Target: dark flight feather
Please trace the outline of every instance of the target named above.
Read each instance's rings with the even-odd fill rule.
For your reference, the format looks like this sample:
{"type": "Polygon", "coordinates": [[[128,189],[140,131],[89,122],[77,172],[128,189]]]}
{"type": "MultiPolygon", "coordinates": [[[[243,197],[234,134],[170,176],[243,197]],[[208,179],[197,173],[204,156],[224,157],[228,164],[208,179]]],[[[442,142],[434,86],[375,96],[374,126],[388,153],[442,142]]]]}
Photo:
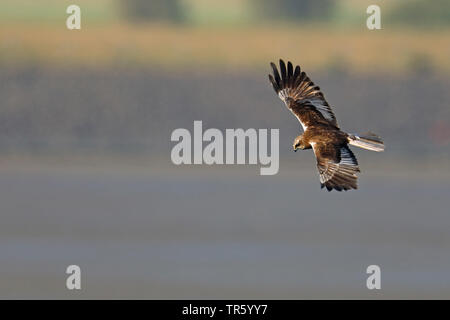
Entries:
{"type": "MultiPolygon", "coordinates": [[[[284,61],[280,58],[279,65],[279,72],[274,62],[270,64],[273,70],[273,76],[269,74],[269,79],[275,91],[278,95],[285,103],[298,119],[304,127],[308,126],[303,122],[302,111],[306,110],[310,113],[312,112],[316,114],[314,118],[318,121],[326,121],[338,128],[336,118],[331,108],[325,99],[323,94],[320,90],[320,87],[317,86],[301,70],[300,66],[295,66],[295,72],[291,62],[288,62],[287,67],[284,61]],[[306,109],[301,107],[308,105],[306,109]]],[[[307,116],[306,116],[306,118],[312,118],[307,116]]]]}

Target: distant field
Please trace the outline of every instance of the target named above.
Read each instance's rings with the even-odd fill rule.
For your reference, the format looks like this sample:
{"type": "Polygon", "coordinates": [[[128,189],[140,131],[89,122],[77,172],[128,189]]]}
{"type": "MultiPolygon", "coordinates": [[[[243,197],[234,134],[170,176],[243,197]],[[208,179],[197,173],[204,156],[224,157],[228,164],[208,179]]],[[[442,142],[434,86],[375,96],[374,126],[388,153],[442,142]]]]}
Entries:
{"type": "MultiPolygon", "coordinates": [[[[66,8],[74,1],[66,0],[2,0],[0,6],[0,65],[26,65],[107,67],[120,65],[174,68],[232,69],[249,69],[266,68],[268,61],[283,57],[300,62],[309,70],[320,69],[358,73],[395,73],[431,71],[450,73],[450,28],[438,30],[400,29],[389,24],[387,19],[383,24],[383,30],[369,32],[365,27],[365,10],[370,0],[343,0],[337,7],[333,18],[326,24],[319,25],[277,24],[265,20],[256,22],[250,0],[234,0],[222,3],[205,0],[183,0],[188,25],[131,24],[123,19],[120,0],[80,0],[76,2],[82,9],[82,31],[70,31],[65,28],[66,8]]],[[[392,5],[383,3],[383,14],[387,15],[392,5]]],[[[406,0],[398,0],[397,5],[406,0]]]]}
{"type": "Polygon", "coordinates": [[[394,73],[436,70],[443,72],[450,72],[450,30],[429,32],[417,30],[389,30],[371,31],[366,30],[318,28],[289,25],[275,27],[259,26],[235,28],[231,27],[215,27],[210,28],[154,24],[140,25],[132,25],[124,23],[108,24],[90,24],[84,21],[81,31],[70,31],[65,28],[65,24],[62,20],[60,25],[36,23],[2,23],[0,30],[0,64],[6,65],[17,64],[40,64],[52,66],[78,65],[108,67],[113,65],[138,66],[184,67],[194,66],[207,69],[253,69],[267,66],[268,61],[283,57],[300,62],[308,69],[332,69],[360,73],[394,73]]]}

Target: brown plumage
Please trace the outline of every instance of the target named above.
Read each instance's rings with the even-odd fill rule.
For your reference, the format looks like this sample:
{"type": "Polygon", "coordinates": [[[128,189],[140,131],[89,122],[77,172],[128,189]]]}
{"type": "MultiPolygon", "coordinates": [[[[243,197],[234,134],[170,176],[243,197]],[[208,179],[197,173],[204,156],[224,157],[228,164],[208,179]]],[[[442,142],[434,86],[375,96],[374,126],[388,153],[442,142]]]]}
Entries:
{"type": "Polygon", "coordinates": [[[320,90],[297,65],[294,70],[292,63],[288,62],[287,67],[283,60],[280,60],[280,73],[274,63],[270,63],[274,73],[268,77],[274,89],[280,98],[301,123],[304,133],[295,138],[293,145],[294,151],[298,149],[313,149],[317,161],[317,165],[320,177],[321,187],[325,187],[329,191],[334,189],[339,191],[353,189],[357,189],[357,178],[356,173],[360,171],[357,160],[348,144],[374,151],[384,151],[384,145],[381,139],[373,133],[368,133],[363,135],[349,134],[340,130],[333,112],[320,90]]]}

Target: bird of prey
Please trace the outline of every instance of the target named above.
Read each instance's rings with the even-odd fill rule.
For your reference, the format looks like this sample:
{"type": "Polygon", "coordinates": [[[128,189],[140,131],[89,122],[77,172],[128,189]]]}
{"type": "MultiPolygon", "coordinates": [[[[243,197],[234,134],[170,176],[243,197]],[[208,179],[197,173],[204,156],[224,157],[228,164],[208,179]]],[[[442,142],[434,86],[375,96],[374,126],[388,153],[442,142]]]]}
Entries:
{"type": "Polygon", "coordinates": [[[384,150],[383,141],[376,135],[370,132],[363,134],[350,134],[340,130],[333,112],[330,106],[325,99],[322,92],[297,65],[294,70],[292,63],[288,62],[287,66],[280,58],[280,73],[274,63],[270,63],[274,73],[268,77],[275,91],[291,112],[297,117],[303,128],[303,133],[295,138],[293,144],[294,151],[312,148],[317,160],[317,165],[320,177],[321,188],[325,188],[329,191],[334,189],[338,191],[357,189],[357,177],[356,173],[360,171],[357,160],[348,144],[366,149],[379,152],[384,150]]]}

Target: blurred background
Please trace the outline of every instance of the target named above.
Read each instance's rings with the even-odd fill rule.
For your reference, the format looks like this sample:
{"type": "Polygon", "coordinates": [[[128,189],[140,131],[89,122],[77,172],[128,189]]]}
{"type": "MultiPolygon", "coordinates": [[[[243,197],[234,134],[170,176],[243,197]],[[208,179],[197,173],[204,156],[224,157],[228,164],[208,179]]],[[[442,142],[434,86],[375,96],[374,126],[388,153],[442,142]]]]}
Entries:
{"type": "Polygon", "coordinates": [[[395,1],[333,0],[231,0],[224,2],[205,0],[39,0],[0,0],[0,294],[0,298],[264,299],[355,298],[450,298],[450,253],[448,196],[450,187],[450,1],[400,0],[395,1]],[[298,122],[286,109],[268,84],[269,62],[281,58],[299,64],[322,89],[344,131],[357,132],[372,130],[384,138],[387,151],[381,154],[355,149],[361,168],[359,190],[343,193],[321,191],[312,152],[293,153],[291,143],[301,130],[298,122]],[[193,129],[193,120],[203,120],[203,128],[280,128],[280,172],[274,176],[259,176],[259,166],[174,166],[170,159],[172,130],[179,128],[193,129]],[[78,264],[82,271],[82,290],[76,292],[65,289],[67,265],[78,264]],[[366,268],[373,263],[382,267],[382,291],[366,289],[366,268]],[[81,7],[81,30],[66,29],[67,7],[73,3],[81,7]],[[367,30],[367,7],[372,4],[380,5],[382,30],[367,30]]]}

